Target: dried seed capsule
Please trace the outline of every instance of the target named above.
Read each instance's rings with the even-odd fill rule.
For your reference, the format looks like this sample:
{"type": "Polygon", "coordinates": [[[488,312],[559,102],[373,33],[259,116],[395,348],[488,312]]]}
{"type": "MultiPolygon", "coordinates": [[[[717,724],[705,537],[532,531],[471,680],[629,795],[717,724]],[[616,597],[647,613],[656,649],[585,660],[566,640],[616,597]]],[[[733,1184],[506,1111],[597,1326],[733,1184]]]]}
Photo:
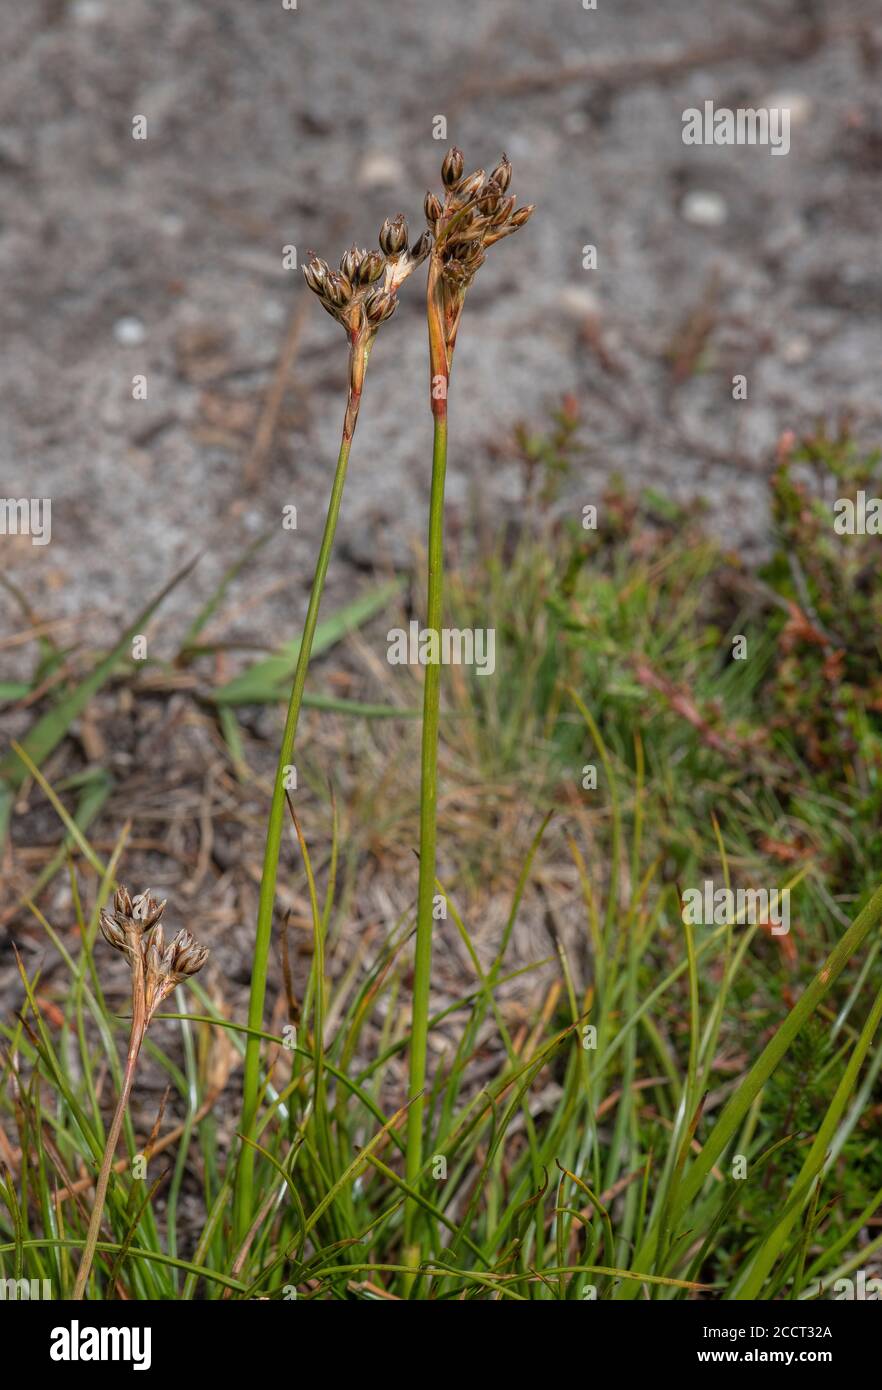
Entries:
{"type": "Polygon", "coordinates": [[[483,186],[485,179],[485,171],[480,169],[475,171],[457,185],[456,191],[457,197],[462,203],[468,202],[483,186]]]}
{"type": "Polygon", "coordinates": [[[445,155],[442,165],[442,180],[448,188],[453,187],[461,179],[464,168],[464,155],[455,145],[445,155]]]}
{"type": "Polygon", "coordinates": [[[535,210],[535,205],[525,205],[514,213],[511,218],[512,227],[519,228],[527,222],[535,210]]]}
{"type": "Polygon", "coordinates": [[[491,180],[499,186],[500,192],[504,194],[508,190],[512,175],[512,166],[506,155],[503,153],[499,163],[493,171],[491,175],[491,180]]]}
{"type": "Polygon", "coordinates": [[[325,296],[329,303],[338,307],[348,303],[353,293],[353,286],[347,277],[340,272],[331,271],[327,276],[324,289],[325,296]]]}
{"type": "Polygon", "coordinates": [[[460,262],[454,259],[445,263],[443,269],[443,276],[448,283],[455,287],[464,287],[468,282],[469,277],[468,273],[460,262]]]}
{"type": "Polygon", "coordinates": [[[302,270],[304,278],[309,288],[314,292],[318,294],[322,294],[322,289],[321,282],[313,267],[309,265],[303,265],[302,270]]]}
{"type": "Polygon", "coordinates": [[[132,901],[126,888],[121,885],[117,890],[115,897],[115,906],[117,913],[127,917],[132,915],[132,901]]]}
{"type": "Polygon", "coordinates": [[[151,937],[144,955],[146,970],[158,979],[162,974],[162,960],[165,947],[163,930],[160,925],[151,937]]]}
{"type": "Polygon", "coordinates": [[[316,257],[303,266],[303,273],[308,286],[316,293],[322,296],[329,271],[326,263],[316,257]]]}
{"type": "Polygon", "coordinates": [[[435,223],[440,219],[443,214],[443,206],[440,200],[433,192],[429,191],[426,195],[424,203],[424,207],[425,215],[430,227],[434,228],[435,223]]]}
{"type": "Polygon", "coordinates": [[[385,269],[385,259],[381,251],[371,251],[364,258],[359,266],[358,277],[358,284],[365,285],[373,283],[382,275],[385,269]]]}
{"type": "Polygon", "coordinates": [[[410,256],[414,266],[419,265],[428,255],[431,250],[432,244],[432,237],[431,232],[426,231],[419,237],[410,250],[410,256]]]}
{"type": "Polygon", "coordinates": [[[100,914],[99,921],[103,936],[110,946],[119,951],[126,951],[128,945],[126,935],[123,929],[112,915],[102,909],[100,914]]]}
{"type": "Polygon", "coordinates": [[[455,247],[453,254],[459,255],[459,246],[481,240],[488,225],[483,219],[473,219],[457,228],[451,237],[449,244],[455,247]]]}
{"type": "Polygon", "coordinates": [[[515,197],[511,196],[501,201],[497,207],[490,220],[493,227],[498,227],[507,221],[514,210],[516,201],[515,197]]]}
{"type": "Polygon", "coordinates": [[[132,899],[132,916],[138,924],[140,930],[144,932],[149,931],[159,921],[166,905],[166,899],[159,903],[151,897],[149,889],[132,899]]]}
{"type": "Polygon", "coordinates": [[[176,974],[184,976],[195,974],[203,967],[208,955],[208,950],[199,944],[188,931],[180,931],[169,949],[172,954],[172,963],[171,968],[176,974]]]}
{"type": "Polygon", "coordinates": [[[354,245],[342,257],[340,263],[340,270],[350,281],[354,281],[356,278],[360,262],[365,253],[354,245]]]}
{"type": "Polygon", "coordinates": [[[388,256],[397,256],[406,248],[408,237],[408,230],[406,220],[402,214],[398,214],[394,219],[387,218],[382,225],[379,236],[379,245],[382,251],[388,256]]]}
{"type": "Polygon", "coordinates": [[[482,190],[478,199],[478,207],[483,215],[488,216],[498,208],[504,190],[491,178],[482,190]]]}
{"type": "Polygon", "coordinates": [[[397,297],[378,288],[370,292],[364,302],[364,310],[369,322],[376,326],[386,320],[394,313],[398,302],[397,297]]]}
{"type": "Polygon", "coordinates": [[[481,242],[476,242],[462,250],[459,255],[461,262],[468,271],[472,273],[482,264],[485,258],[481,242]]]}

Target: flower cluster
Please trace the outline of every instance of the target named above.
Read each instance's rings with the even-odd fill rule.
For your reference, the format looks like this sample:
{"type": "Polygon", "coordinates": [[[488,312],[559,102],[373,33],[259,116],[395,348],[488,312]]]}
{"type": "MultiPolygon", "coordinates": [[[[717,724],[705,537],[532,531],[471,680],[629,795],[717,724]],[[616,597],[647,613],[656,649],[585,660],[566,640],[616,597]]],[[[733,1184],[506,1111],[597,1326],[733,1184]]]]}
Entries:
{"type": "Polygon", "coordinates": [[[379,249],[367,251],[354,245],[343,256],[338,270],[332,269],[326,261],[312,254],[303,271],[307,283],[327,311],[342,324],[352,339],[366,332],[375,332],[379,325],[391,316],[397,306],[397,292],[401,284],[426,257],[431,247],[431,236],[425,232],[408,251],[408,229],[404,215],[385,219],[379,234],[379,249]]]}
{"type": "Polygon", "coordinates": [[[133,972],[133,990],[142,992],[139,1002],[143,1004],[147,1024],[155,1011],[174,988],[203,967],[209,951],[200,945],[187,930],[179,931],[172,941],[166,944],[160,921],[167,901],[157,902],[147,890],[132,899],[125,887],[121,886],[116,892],[113,912],[102,910],[99,921],[102,933],[109,944],[129,959],[133,972]]]}
{"type": "Polygon", "coordinates": [[[466,294],[491,245],[520,229],[534,212],[534,204],[516,208],[516,198],[508,193],[513,168],[504,153],[489,177],[480,169],[465,175],[463,152],[452,146],[442,163],[443,199],[430,191],[423,204],[434,242],[430,262],[427,299],[432,384],[432,409],[437,415],[446,413],[446,385],[449,375],[466,294]]]}
{"type": "Polygon", "coordinates": [[[445,191],[444,201],[432,192],[427,193],[424,206],[444,282],[454,294],[463,294],[470,285],[490,246],[521,228],[534,212],[534,204],[516,208],[516,199],[508,193],[512,175],[511,163],[504,154],[489,176],[481,169],[465,175],[463,153],[454,146],[447,152],[442,165],[442,179],[445,191]]]}

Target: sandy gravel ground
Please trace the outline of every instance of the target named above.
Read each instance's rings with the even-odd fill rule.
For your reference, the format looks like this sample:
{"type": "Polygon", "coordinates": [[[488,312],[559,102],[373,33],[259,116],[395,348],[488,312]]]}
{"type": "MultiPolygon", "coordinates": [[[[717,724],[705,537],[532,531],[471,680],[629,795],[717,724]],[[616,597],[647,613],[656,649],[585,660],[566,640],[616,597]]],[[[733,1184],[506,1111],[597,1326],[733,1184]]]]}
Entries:
{"type": "MultiPolygon", "coordinates": [[[[859,435],[879,438],[882,280],[878,214],[882,171],[882,15],[871,0],[826,6],[794,0],[720,6],[717,0],[600,0],[593,12],[574,0],[383,0],[300,0],[295,12],[275,0],[35,0],[2,10],[0,43],[7,58],[0,100],[0,339],[0,453],[4,494],[52,498],[52,544],[2,537],[4,565],[46,614],[75,616],[74,640],[103,641],[172,570],[198,549],[203,592],[233,555],[293,501],[300,527],[271,551],[284,590],[252,617],[263,638],[274,620],[292,627],[304,599],[339,431],[345,348],[341,332],[304,293],[298,273],[282,269],[283,246],[337,256],[353,238],[370,245],[383,214],[405,211],[415,233],[446,142],[433,137],[436,116],[476,165],[510,154],[521,199],[540,205],[528,230],[496,249],[471,297],[459,346],[452,417],[451,513],[467,508],[474,483],[504,508],[517,496],[516,473],[487,447],[514,416],[537,424],[567,391],[582,403],[586,461],[569,487],[573,507],[592,498],[608,471],[708,501],[715,522],[736,545],[760,544],[766,527],[763,480],[779,433],[847,409],[859,435]],[[681,112],[709,99],[718,106],[785,106],[791,113],[791,150],[685,146],[681,112]],[[283,385],[267,446],[254,448],[274,379],[283,385]],[[732,400],[732,377],[747,376],[748,400],[732,400]],[[134,376],[147,376],[147,400],[132,399],[134,376]],[[583,270],[584,246],[597,246],[598,269],[583,270]],[[294,345],[289,372],[277,377],[285,342],[294,345]],[[147,139],[132,138],[136,115],[146,116],[147,139]]],[[[345,506],[339,556],[367,565],[404,559],[423,526],[431,431],[423,400],[427,359],[419,291],[412,284],[397,321],[384,331],[374,356],[345,506]]],[[[155,637],[193,606],[192,590],[171,599],[155,637]]],[[[343,562],[332,579],[331,602],[347,581],[343,562]]]]}

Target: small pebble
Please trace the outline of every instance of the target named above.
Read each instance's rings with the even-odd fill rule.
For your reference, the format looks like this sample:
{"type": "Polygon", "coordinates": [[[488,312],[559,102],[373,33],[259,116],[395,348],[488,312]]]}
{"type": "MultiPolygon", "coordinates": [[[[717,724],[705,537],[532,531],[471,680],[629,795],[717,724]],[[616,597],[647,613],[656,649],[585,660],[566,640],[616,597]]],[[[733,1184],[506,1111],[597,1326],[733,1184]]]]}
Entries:
{"type": "Polygon", "coordinates": [[[599,302],[594,292],[587,287],[569,286],[562,290],[558,298],[558,303],[564,315],[580,323],[597,315],[599,310],[599,302]]]}
{"type": "Polygon", "coordinates": [[[808,97],[802,93],[793,91],[785,91],[772,94],[760,103],[761,107],[770,110],[788,110],[790,114],[790,127],[794,128],[804,125],[812,113],[812,104],[808,97]]]}
{"type": "Polygon", "coordinates": [[[359,185],[364,188],[378,188],[392,187],[401,184],[404,174],[403,166],[398,159],[384,152],[373,152],[366,156],[360,168],[358,179],[359,185]]]}
{"type": "Polygon", "coordinates": [[[76,23],[91,24],[98,23],[106,17],[106,6],[102,0],[74,0],[70,7],[71,16],[76,23]]]}
{"type": "Polygon", "coordinates": [[[723,225],[728,218],[728,209],[725,201],[719,194],[708,191],[695,190],[687,194],[683,200],[681,207],[681,214],[684,220],[696,226],[715,227],[723,225]]]}
{"type": "Polygon", "coordinates": [[[805,363],[811,355],[811,342],[805,335],[798,335],[786,340],[781,347],[781,360],[788,365],[799,365],[805,363]]]}
{"type": "Polygon", "coordinates": [[[114,337],[119,344],[126,347],[142,345],[146,338],[146,330],[142,321],[133,316],[124,316],[116,321],[113,330],[114,337]]]}
{"type": "Polygon", "coordinates": [[[164,235],[171,237],[177,237],[181,235],[185,228],[185,219],[176,212],[163,212],[158,219],[158,224],[161,231],[164,235]]]}

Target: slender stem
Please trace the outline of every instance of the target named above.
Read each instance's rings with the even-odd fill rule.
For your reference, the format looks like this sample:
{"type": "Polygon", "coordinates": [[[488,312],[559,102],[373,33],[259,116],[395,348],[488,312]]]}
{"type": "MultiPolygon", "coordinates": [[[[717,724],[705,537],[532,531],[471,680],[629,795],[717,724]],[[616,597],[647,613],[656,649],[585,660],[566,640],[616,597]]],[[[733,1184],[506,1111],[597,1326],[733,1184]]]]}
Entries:
{"type": "MultiPolygon", "coordinates": [[[[351,443],[357,421],[363,381],[374,335],[353,338],[350,349],[350,385],[342,438],[323,533],[299,649],[278,762],[268,823],[260,890],[248,1017],[249,1032],[246,1045],[240,1132],[246,1139],[253,1138],[259,1094],[261,1040],[257,1034],[262,1027],[281,841],[285,816],[286,769],[290,766],[312,646],[344,488],[351,443]]],[[[252,1220],[255,1149],[243,1142],[237,1167],[234,1210],[237,1238],[241,1244],[252,1220]]]]}
{"type": "MultiPolygon", "coordinates": [[[[426,1073],[436,854],[437,760],[440,692],[440,631],[442,615],[443,561],[443,515],[447,444],[446,394],[441,409],[435,406],[433,461],[428,540],[428,569],[427,628],[436,634],[436,661],[426,665],[423,698],[420,810],[420,853],[410,1055],[409,1102],[406,1147],[406,1180],[410,1186],[418,1186],[422,1160],[422,1134],[425,1106],[424,1092],[426,1073]]],[[[420,1209],[412,1199],[405,1205],[405,1244],[410,1254],[404,1263],[417,1263],[421,1255],[414,1243],[414,1230],[420,1209]]]]}
{"type": "Polygon", "coordinates": [[[147,1026],[145,1007],[142,960],[139,952],[133,962],[133,1018],[123,1083],[107,1137],[102,1163],[96,1186],[94,1205],[72,1297],[75,1302],[83,1300],[98,1241],[110,1175],[126,1109],[133,1084],[137,1063],[147,1026]]]}

